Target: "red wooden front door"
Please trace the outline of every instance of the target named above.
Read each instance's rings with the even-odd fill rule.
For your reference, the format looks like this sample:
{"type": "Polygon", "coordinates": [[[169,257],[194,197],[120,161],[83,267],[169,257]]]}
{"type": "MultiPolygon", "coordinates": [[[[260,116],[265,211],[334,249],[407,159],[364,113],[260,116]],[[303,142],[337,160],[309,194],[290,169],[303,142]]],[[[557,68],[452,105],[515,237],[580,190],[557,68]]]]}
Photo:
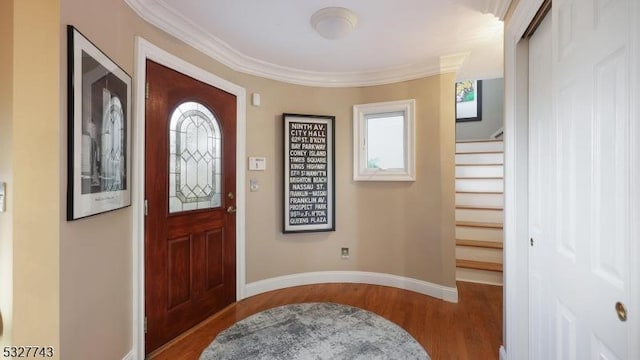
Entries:
{"type": "Polygon", "coordinates": [[[145,314],[147,318],[146,354],[152,351],[236,300],[235,227],[236,141],[236,99],[233,95],[163,66],[148,60],[147,71],[145,183],[147,204],[147,214],[145,224],[145,314]]]}

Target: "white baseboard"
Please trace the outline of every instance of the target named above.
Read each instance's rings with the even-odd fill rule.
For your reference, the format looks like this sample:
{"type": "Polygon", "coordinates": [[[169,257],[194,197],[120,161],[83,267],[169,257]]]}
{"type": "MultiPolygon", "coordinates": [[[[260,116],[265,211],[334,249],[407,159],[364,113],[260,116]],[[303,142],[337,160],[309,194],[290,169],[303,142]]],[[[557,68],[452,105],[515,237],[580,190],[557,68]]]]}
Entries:
{"type": "Polygon", "coordinates": [[[458,292],[456,287],[448,287],[419,280],[395,275],[380,273],[353,271],[328,271],[324,272],[314,272],[294,274],[267,279],[247,284],[245,294],[248,297],[274,290],[297,286],[314,284],[329,283],[361,283],[394,287],[407,290],[412,291],[454,303],[458,302],[458,292]]]}
{"type": "Polygon", "coordinates": [[[507,358],[507,354],[505,349],[504,346],[500,346],[499,353],[499,360],[506,360],[507,358]]]}
{"type": "Polygon", "coordinates": [[[122,360],[136,360],[135,355],[135,353],[133,349],[132,349],[128,354],[124,356],[122,360]]]}

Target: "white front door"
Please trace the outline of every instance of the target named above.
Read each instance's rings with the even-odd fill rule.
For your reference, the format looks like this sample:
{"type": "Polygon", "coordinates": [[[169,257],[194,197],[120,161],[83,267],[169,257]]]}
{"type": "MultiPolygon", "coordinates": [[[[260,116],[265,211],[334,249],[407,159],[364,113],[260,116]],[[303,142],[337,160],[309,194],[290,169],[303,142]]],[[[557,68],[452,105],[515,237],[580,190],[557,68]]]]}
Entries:
{"type": "Polygon", "coordinates": [[[630,94],[637,94],[638,84],[632,81],[639,60],[631,31],[635,26],[629,20],[638,16],[630,16],[637,0],[554,0],[552,10],[529,42],[530,91],[529,104],[529,231],[532,243],[530,247],[530,358],[567,360],[598,359],[631,359],[639,340],[630,337],[637,331],[638,309],[626,308],[637,301],[634,297],[639,285],[631,280],[636,278],[632,256],[634,223],[640,221],[631,217],[638,205],[630,200],[637,192],[631,188],[632,170],[637,168],[632,142],[640,140],[630,136],[638,125],[638,117],[631,117],[633,106],[630,94]],[[625,309],[629,314],[625,321],[625,309]]]}

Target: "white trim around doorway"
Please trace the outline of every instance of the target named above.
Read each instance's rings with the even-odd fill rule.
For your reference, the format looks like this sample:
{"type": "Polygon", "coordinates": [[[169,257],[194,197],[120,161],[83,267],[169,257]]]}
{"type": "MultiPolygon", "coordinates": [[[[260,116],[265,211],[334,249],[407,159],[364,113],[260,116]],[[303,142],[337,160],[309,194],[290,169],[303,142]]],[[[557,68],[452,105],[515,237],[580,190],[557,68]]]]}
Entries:
{"type": "Polygon", "coordinates": [[[238,206],[236,217],[236,301],[246,298],[245,235],[246,214],[245,209],[245,183],[246,171],[245,167],[246,147],[246,90],[243,88],[194,65],[154,45],[140,37],[136,37],[135,53],[134,88],[135,108],[133,126],[133,154],[132,209],[133,213],[132,242],[132,349],[130,359],[144,359],[144,234],[144,223],[145,123],[145,106],[146,60],[149,59],[201,81],[235,95],[237,99],[237,130],[236,149],[237,153],[236,180],[236,197],[238,206]]]}
{"type": "Polygon", "coordinates": [[[500,350],[500,360],[529,358],[529,296],[528,223],[528,41],[520,39],[542,4],[544,0],[531,0],[518,3],[505,29],[504,57],[505,61],[505,125],[504,129],[505,157],[505,202],[504,206],[505,216],[504,234],[505,238],[504,260],[505,264],[504,293],[504,346],[500,350]]]}

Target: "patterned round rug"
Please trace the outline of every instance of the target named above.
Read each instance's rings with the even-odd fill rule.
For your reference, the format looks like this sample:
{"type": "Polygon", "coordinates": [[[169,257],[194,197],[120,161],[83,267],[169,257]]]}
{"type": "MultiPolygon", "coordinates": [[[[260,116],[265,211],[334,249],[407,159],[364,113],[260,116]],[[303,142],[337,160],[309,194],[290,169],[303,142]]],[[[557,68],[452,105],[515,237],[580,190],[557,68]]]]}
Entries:
{"type": "Polygon", "coordinates": [[[332,303],[304,303],[277,307],[253,315],[237,323],[220,333],[201,355],[200,360],[218,360],[276,359],[287,360],[326,359],[336,360],[341,359],[363,359],[406,360],[410,359],[429,360],[429,356],[417,341],[403,329],[391,322],[373,313],[354,307],[332,303]]]}

